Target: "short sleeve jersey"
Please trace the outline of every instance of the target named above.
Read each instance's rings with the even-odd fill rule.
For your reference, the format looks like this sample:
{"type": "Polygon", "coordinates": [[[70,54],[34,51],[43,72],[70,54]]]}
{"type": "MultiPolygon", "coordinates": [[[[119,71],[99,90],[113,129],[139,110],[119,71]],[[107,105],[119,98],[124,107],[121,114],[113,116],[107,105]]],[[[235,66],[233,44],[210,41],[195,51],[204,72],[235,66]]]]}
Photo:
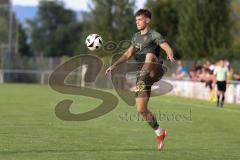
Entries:
{"type": "Polygon", "coordinates": [[[214,71],[214,75],[216,75],[217,82],[218,81],[226,81],[227,77],[227,71],[228,71],[226,67],[221,67],[217,66],[214,71]]]}
{"type": "Polygon", "coordinates": [[[158,59],[160,52],[160,45],[166,41],[161,34],[153,30],[149,30],[146,34],[142,34],[139,32],[135,33],[132,39],[132,45],[134,48],[135,54],[135,58],[137,62],[144,62],[146,57],[147,52],[148,53],[152,53],[155,54],[158,59]]]}

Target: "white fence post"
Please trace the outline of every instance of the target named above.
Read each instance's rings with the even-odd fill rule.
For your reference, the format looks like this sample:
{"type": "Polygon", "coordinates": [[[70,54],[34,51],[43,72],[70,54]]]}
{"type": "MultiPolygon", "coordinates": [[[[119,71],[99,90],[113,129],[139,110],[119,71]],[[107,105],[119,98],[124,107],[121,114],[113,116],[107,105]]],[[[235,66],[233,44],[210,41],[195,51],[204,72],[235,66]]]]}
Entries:
{"type": "Polygon", "coordinates": [[[84,80],[87,69],[87,65],[82,65],[81,69],[82,67],[81,74],[81,87],[85,87],[85,81],[84,80]]]}
{"type": "Polygon", "coordinates": [[[3,70],[0,70],[0,84],[4,83],[4,75],[3,70]]]}

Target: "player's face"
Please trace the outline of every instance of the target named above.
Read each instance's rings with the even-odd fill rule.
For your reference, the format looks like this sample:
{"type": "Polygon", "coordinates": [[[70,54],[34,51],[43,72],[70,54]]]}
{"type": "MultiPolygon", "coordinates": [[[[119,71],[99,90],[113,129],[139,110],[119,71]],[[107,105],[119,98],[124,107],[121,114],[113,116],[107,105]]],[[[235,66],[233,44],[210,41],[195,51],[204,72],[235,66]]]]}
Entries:
{"type": "Polygon", "coordinates": [[[219,65],[222,67],[224,67],[224,61],[222,60],[220,60],[219,65]]]}
{"type": "Polygon", "coordinates": [[[142,30],[146,28],[148,24],[147,22],[148,18],[144,17],[146,16],[140,15],[136,17],[136,25],[138,30],[142,30]]]}

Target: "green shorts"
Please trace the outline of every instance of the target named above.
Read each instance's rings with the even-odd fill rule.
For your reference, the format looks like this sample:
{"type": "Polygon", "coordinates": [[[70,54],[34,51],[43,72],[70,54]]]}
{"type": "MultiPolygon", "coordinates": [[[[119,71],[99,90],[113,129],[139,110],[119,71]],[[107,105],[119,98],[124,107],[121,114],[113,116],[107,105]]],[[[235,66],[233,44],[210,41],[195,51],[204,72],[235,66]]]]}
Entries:
{"type": "Polygon", "coordinates": [[[141,70],[137,72],[137,76],[136,85],[137,89],[136,93],[136,97],[150,97],[151,95],[151,88],[154,83],[160,81],[163,76],[165,72],[166,74],[167,68],[165,66],[159,63],[160,64],[156,64],[157,66],[156,65],[155,69],[147,71],[141,68],[141,70]]]}

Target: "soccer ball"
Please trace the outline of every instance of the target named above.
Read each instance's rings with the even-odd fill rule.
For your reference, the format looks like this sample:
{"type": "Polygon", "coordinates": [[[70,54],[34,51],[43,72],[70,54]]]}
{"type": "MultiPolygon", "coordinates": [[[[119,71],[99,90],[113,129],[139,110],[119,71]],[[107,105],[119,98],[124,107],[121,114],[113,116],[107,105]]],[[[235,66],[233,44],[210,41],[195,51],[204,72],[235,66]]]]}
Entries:
{"type": "Polygon", "coordinates": [[[86,40],[85,42],[89,50],[93,51],[94,50],[98,49],[102,46],[103,42],[102,37],[97,34],[90,34],[86,39],[86,40]]]}

